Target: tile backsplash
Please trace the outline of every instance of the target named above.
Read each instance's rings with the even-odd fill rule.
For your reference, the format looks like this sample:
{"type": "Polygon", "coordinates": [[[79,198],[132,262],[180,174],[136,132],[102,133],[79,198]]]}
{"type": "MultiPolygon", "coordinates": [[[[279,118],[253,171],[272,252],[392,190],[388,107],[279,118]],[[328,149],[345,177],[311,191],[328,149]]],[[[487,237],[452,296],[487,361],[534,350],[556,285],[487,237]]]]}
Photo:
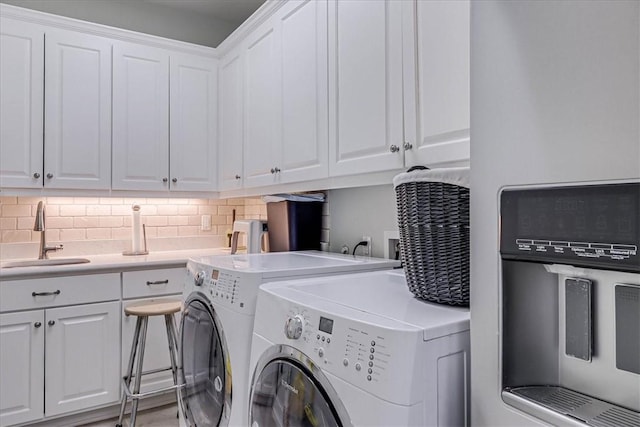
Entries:
{"type": "Polygon", "coordinates": [[[47,241],[126,240],[131,237],[131,208],[134,203],[141,206],[142,223],[146,225],[147,238],[210,236],[226,236],[232,225],[233,211],[235,210],[237,219],[266,219],[266,204],[259,198],[234,199],[222,200],[195,199],[123,198],[56,197],[0,197],[0,243],[14,243],[37,242],[40,238],[40,232],[33,231],[34,220],[38,202],[44,201],[46,208],[47,241]],[[201,230],[202,215],[211,216],[211,230],[201,230]]]}
{"type": "MultiPolygon", "coordinates": [[[[130,250],[132,214],[132,205],[136,204],[141,207],[141,223],[146,225],[146,232],[150,250],[194,249],[228,246],[228,234],[232,229],[234,209],[237,219],[267,219],[266,205],[260,197],[227,199],[124,198],[80,197],[0,197],[0,259],[31,257],[36,253],[41,233],[33,230],[38,201],[43,201],[45,205],[46,240],[50,244],[64,243],[64,256],[87,254],[114,253],[130,250]],[[211,230],[203,230],[201,226],[203,215],[211,217],[211,230]]],[[[322,240],[329,241],[329,219],[328,202],[323,205],[322,240]]]]}

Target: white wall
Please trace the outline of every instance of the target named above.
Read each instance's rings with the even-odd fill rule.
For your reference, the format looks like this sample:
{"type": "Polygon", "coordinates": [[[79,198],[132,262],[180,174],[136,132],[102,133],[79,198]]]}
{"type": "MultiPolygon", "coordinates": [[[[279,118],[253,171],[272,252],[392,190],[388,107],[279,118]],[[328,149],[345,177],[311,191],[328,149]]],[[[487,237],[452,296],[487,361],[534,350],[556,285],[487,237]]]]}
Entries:
{"type": "Polygon", "coordinates": [[[640,1],[528,1],[472,1],[471,26],[471,267],[472,423],[478,426],[534,425],[538,423],[501,402],[499,339],[500,323],[500,285],[498,194],[503,185],[553,183],[640,178],[640,1]]]}
{"type": "Polygon", "coordinates": [[[0,0],[0,2],[12,5],[82,20],[134,31],[211,47],[215,47],[227,37],[237,26],[232,23],[185,11],[179,10],[162,5],[121,0],[0,0]]]}
{"type": "MultiPolygon", "coordinates": [[[[339,252],[342,245],[347,244],[352,252],[354,247],[361,239],[364,234],[372,237],[372,256],[383,257],[384,253],[383,241],[384,231],[392,231],[397,230],[396,200],[393,185],[388,185],[334,190],[328,191],[328,195],[330,226],[330,252],[339,252]]],[[[357,254],[361,254],[362,249],[358,248],[357,254]]]]}

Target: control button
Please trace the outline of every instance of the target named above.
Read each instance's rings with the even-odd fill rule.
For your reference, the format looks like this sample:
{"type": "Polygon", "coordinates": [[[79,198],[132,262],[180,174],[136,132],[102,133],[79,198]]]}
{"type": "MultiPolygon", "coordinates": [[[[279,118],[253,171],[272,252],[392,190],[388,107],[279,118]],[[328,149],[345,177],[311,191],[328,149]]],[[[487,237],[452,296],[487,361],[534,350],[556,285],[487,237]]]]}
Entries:
{"type": "Polygon", "coordinates": [[[318,333],[317,337],[318,341],[320,339],[320,335],[318,333]]]}
{"type": "Polygon", "coordinates": [[[356,363],[355,367],[356,371],[360,371],[361,370],[361,366],[360,363],[356,363]]]}
{"type": "Polygon", "coordinates": [[[375,341],[371,341],[371,345],[372,347],[375,346],[376,342],[375,344],[375,341]]]}
{"type": "Polygon", "coordinates": [[[327,338],[326,342],[329,343],[331,342],[330,338],[327,338]]]}
{"type": "Polygon", "coordinates": [[[371,381],[372,379],[371,375],[368,375],[367,378],[368,381],[371,381]]]}
{"type": "Polygon", "coordinates": [[[346,358],[343,359],[343,364],[345,367],[349,365],[349,360],[346,358]]]}
{"type": "Polygon", "coordinates": [[[369,367],[372,367],[373,366],[373,362],[371,361],[369,361],[368,364],[369,367]]]}
{"type": "Polygon", "coordinates": [[[324,342],[325,341],[325,337],[324,336],[320,339],[324,342]]]}
{"type": "Polygon", "coordinates": [[[370,356],[369,354],[369,359],[372,360],[374,360],[374,356],[372,353],[370,356]]]}
{"type": "Polygon", "coordinates": [[[368,368],[368,373],[371,374],[373,372],[371,368],[368,368]]]}
{"type": "Polygon", "coordinates": [[[371,353],[374,353],[375,351],[374,347],[373,349],[372,347],[370,350],[371,353]]]}
{"type": "Polygon", "coordinates": [[[323,357],[324,356],[324,352],[323,348],[319,348],[318,351],[318,353],[319,357],[323,357]]]}

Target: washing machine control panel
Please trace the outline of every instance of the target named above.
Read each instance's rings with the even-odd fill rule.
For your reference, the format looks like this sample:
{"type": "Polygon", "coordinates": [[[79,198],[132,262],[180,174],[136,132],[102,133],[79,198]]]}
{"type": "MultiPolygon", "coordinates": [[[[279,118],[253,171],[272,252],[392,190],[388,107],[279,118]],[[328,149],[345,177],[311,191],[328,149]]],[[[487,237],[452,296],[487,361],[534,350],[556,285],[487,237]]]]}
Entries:
{"type": "MultiPolygon", "coordinates": [[[[405,367],[413,365],[416,351],[411,347],[421,341],[421,335],[416,334],[417,341],[407,340],[389,329],[368,323],[361,322],[324,312],[317,311],[310,307],[294,306],[289,309],[284,317],[284,335],[290,343],[311,358],[320,367],[341,377],[375,394],[382,395],[390,393],[389,386],[394,383],[396,388],[411,383],[411,376],[405,373],[410,371],[405,367]],[[398,378],[404,374],[408,378],[398,378]]],[[[398,390],[392,392],[397,396],[398,390]]]]}

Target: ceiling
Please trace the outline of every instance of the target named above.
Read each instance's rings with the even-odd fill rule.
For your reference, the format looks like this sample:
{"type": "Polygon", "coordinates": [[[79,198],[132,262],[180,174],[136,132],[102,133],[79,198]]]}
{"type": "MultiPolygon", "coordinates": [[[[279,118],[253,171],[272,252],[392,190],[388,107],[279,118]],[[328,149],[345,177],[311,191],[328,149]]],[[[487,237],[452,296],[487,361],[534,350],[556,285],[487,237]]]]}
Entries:
{"type": "Polygon", "coordinates": [[[142,3],[155,4],[204,15],[239,25],[243,22],[257,9],[266,1],[264,0],[134,0],[142,3]]]}

